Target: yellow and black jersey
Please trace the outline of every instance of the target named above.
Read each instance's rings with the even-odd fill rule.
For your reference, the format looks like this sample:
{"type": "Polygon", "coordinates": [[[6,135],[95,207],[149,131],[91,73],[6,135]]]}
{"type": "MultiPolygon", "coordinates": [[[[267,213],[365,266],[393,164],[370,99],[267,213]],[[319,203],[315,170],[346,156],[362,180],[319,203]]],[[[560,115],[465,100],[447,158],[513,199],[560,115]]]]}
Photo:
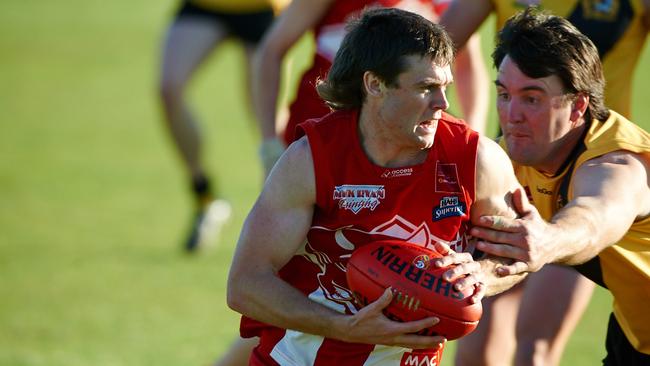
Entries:
{"type": "MultiPolygon", "coordinates": [[[[601,252],[591,264],[593,272],[587,273],[582,272],[593,280],[607,287],[614,297],[613,312],[630,343],[640,352],[650,354],[650,313],[648,309],[650,302],[650,218],[635,222],[619,242],[601,252]]],[[[594,120],[586,133],[584,141],[584,150],[577,158],[574,167],[578,167],[586,161],[616,150],[625,150],[640,154],[650,154],[650,134],[618,114],[612,111],[609,119],[603,122],[594,120]]],[[[519,165],[513,162],[516,175],[528,194],[530,200],[537,208],[544,219],[549,220],[559,210],[564,178],[575,171],[570,164],[558,175],[551,177],[530,167],[519,165]]],[[[569,200],[574,196],[569,183],[566,195],[569,200]]],[[[505,143],[502,139],[501,146],[505,148],[505,143]]]]}
{"type": "Polygon", "coordinates": [[[642,0],[611,0],[607,1],[597,0],[492,0],[497,16],[497,26],[500,30],[508,18],[530,5],[540,6],[539,8],[570,20],[578,29],[592,40],[598,49],[603,64],[605,77],[607,81],[605,96],[605,103],[608,107],[617,111],[629,118],[631,117],[631,98],[633,74],[641,53],[647,34],[642,21],[644,10],[642,0]]]}

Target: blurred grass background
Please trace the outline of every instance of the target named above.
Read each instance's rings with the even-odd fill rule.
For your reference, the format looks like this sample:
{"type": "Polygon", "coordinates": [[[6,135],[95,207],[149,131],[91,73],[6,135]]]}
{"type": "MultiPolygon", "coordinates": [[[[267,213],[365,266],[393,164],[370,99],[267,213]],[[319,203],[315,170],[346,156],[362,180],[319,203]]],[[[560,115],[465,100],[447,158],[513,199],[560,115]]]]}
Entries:
{"type": "MultiPolygon", "coordinates": [[[[223,195],[234,204],[234,217],[223,233],[221,244],[196,256],[185,256],[179,247],[193,210],[181,164],[162,125],[156,88],[161,38],[177,4],[173,1],[7,0],[0,2],[0,366],[45,365],[206,365],[223,353],[237,333],[238,316],[224,305],[226,276],[239,229],[260,188],[262,177],[256,154],[258,137],[253,118],[242,96],[242,51],[232,42],[222,47],[197,75],[188,92],[206,138],[205,156],[223,195]]],[[[606,292],[599,290],[570,342],[563,365],[597,365],[604,354],[603,341],[611,299],[606,292]]],[[[650,53],[647,48],[636,76],[634,110],[637,123],[649,128],[650,105],[645,101],[650,90],[650,53]]],[[[292,74],[286,81],[289,90],[306,64],[311,45],[305,40],[293,51],[292,74]]],[[[483,28],[486,57],[490,54],[493,23],[488,21],[483,28]]],[[[452,364],[454,345],[448,347],[444,364],[452,364]]]]}

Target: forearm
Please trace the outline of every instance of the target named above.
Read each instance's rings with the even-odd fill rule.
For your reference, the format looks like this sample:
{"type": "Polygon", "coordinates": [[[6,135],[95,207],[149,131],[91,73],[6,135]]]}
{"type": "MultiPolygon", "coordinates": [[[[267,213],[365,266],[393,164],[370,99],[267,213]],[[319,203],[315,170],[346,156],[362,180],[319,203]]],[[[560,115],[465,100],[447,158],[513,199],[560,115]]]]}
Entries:
{"type": "Polygon", "coordinates": [[[341,340],[348,333],[341,330],[349,316],[339,313],[311,300],[298,290],[272,273],[260,273],[233,277],[229,280],[228,295],[228,305],[234,310],[251,318],[279,327],[341,340]]]}
{"type": "Polygon", "coordinates": [[[608,246],[618,241],[624,234],[626,230],[632,223],[626,218],[619,215],[607,215],[607,208],[598,206],[596,201],[587,197],[581,197],[573,201],[552,218],[550,225],[549,239],[551,239],[548,251],[550,258],[549,262],[568,265],[574,265],[583,263],[596,256],[608,246]]]}
{"type": "Polygon", "coordinates": [[[272,54],[264,49],[262,49],[260,54],[256,55],[254,68],[253,91],[253,96],[255,104],[255,111],[263,140],[276,137],[276,121],[277,107],[280,84],[282,64],[282,56],[277,54],[272,54]]]}

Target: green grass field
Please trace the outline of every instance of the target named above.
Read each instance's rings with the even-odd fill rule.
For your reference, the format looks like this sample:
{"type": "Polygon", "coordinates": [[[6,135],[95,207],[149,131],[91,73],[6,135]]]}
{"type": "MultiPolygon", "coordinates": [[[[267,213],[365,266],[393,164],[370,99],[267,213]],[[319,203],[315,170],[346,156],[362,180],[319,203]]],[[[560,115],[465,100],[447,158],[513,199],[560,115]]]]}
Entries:
{"type": "MultiPolygon", "coordinates": [[[[162,126],[156,88],[159,48],[162,32],[173,10],[174,1],[130,1],[66,0],[58,1],[0,1],[0,366],[151,365],[206,365],[222,353],[237,333],[238,316],[225,305],[225,285],[229,264],[241,223],[260,189],[262,177],[256,155],[257,134],[252,117],[241,98],[241,50],[230,43],[223,47],[197,76],[189,91],[207,139],[206,157],[224,196],[234,203],[234,218],[225,230],[221,245],[196,256],[185,256],[180,248],[192,207],[180,163],[162,126]]],[[[563,365],[594,365],[604,355],[603,341],[610,300],[608,293],[599,290],[569,345],[563,365]]],[[[635,113],[638,123],[650,127],[647,83],[650,78],[650,52],[646,48],[635,86],[635,113]]],[[[301,70],[309,45],[302,42],[293,71],[301,70]]],[[[453,345],[448,349],[445,364],[451,365],[453,345]]]]}

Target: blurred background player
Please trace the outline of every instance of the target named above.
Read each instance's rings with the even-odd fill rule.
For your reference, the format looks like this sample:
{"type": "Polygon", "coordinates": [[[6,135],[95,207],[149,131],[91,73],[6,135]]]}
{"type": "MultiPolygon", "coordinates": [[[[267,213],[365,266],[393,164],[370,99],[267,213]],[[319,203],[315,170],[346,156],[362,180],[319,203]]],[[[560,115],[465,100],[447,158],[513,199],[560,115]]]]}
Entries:
{"type": "MultiPolygon", "coordinates": [[[[200,64],[227,38],[234,38],[242,42],[248,64],[258,43],[273,20],[274,14],[287,0],[186,0],[181,3],[178,11],[167,31],[162,56],[162,67],[159,87],[163,105],[166,126],[187,170],[190,185],[194,195],[196,212],[189,234],[184,244],[186,250],[193,251],[209,237],[218,234],[219,227],[229,218],[231,209],[229,203],[219,197],[213,184],[208,177],[201,155],[202,143],[198,125],[185,99],[185,89],[188,82],[200,64]]],[[[246,91],[250,91],[249,65],[246,75],[246,91]]]]}
{"type": "MultiPolygon", "coordinates": [[[[550,265],[540,272],[531,275],[525,284],[484,302],[484,319],[474,333],[460,341],[456,359],[458,366],[475,365],[496,365],[509,364],[514,356],[518,364],[537,364],[554,365],[558,363],[570,335],[588,304],[594,286],[592,282],[571,269],[550,265]],[[554,306],[547,306],[545,299],[555,299],[554,306]],[[545,319],[540,323],[530,324],[529,319],[545,319]]],[[[497,28],[501,29],[507,19],[528,6],[533,5],[567,19],[594,42],[602,59],[606,83],[605,92],[605,101],[608,106],[630,119],[631,112],[631,91],[633,74],[650,28],[650,0],[581,1],[574,0],[455,0],[441,20],[457,45],[462,45],[490,14],[495,13],[497,20],[497,28]]]]}
{"type": "MultiPolygon", "coordinates": [[[[256,55],[254,66],[254,99],[263,140],[260,149],[260,154],[267,173],[284,150],[295,138],[295,126],[308,119],[321,117],[331,111],[317,94],[315,88],[316,81],[325,77],[345,32],[345,22],[364,8],[374,6],[399,8],[417,13],[435,22],[451,0],[294,0],[283,12],[266,35],[256,55]],[[308,31],[312,31],[316,47],[311,67],[303,74],[294,100],[290,106],[288,121],[277,121],[278,94],[281,77],[282,61],[289,49],[308,31]],[[282,137],[282,142],[278,138],[278,132],[282,137]]],[[[480,41],[477,35],[470,38],[466,51],[461,51],[457,57],[455,79],[464,118],[476,131],[483,133],[487,117],[488,97],[485,91],[488,86],[487,76],[480,48],[480,41]]]]}

